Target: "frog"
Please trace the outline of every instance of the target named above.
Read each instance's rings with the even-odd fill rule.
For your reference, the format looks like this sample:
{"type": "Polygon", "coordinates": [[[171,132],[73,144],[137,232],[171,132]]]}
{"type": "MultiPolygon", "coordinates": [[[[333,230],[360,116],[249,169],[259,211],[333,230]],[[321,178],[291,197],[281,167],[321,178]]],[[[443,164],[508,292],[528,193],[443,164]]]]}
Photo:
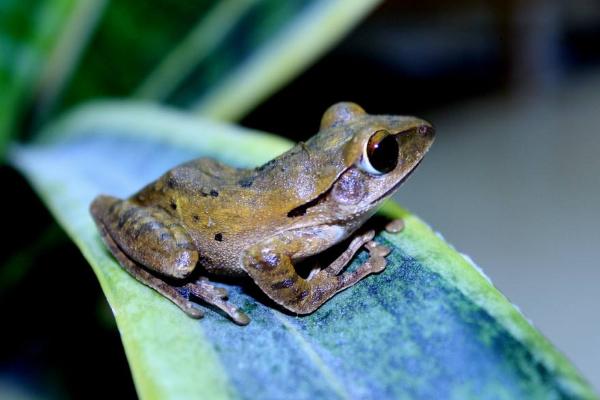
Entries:
{"type": "Polygon", "coordinates": [[[121,267],[138,280],[170,300],[192,318],[202,318],[205,313],[200,304],[221,310],[235,323],[246,326],[250,321],[248,315],[229,301],[227,289],[213,283],[213,277],[249,278],[272,301],[292,314],[303,315],[312,313],[336,294],[385,269],[386,257],[390,250],[374,241],[375,230],[358,233],[359,229],[400,186],[421,162],[434,140],[435,130],[429,122],[413,116],[371,115],[354,102],[340,102],[329,107],[322,116],[319,131],[307,141],[300,142],[282,154],[256,168],[237,168],[210,158],[200,158],[178,165],[124,200],[110,195],[98,195],[91,204],[90,211],[102,239],[121,267]],[[326,267],[315,266],[308,275],[301,276],[296,267],[301,262],[307,263],[323,252],[342,242],[347,244],[339,256],[326,267]],[[369,258],[353,271],[344,271],[360,248],[368,250],[369,258]]]}

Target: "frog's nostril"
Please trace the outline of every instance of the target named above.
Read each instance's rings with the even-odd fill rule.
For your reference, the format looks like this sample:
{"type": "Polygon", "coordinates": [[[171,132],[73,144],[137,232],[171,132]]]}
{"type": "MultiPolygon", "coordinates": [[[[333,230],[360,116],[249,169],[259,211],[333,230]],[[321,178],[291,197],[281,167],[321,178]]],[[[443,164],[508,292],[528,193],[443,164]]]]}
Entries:
{"type": "Polygon", "coordinates": [[[435,135],[435,130],[432,126],[428,125],[420,125],[418,129],[419,134],[426,137],[434,137],[435,135]]]}

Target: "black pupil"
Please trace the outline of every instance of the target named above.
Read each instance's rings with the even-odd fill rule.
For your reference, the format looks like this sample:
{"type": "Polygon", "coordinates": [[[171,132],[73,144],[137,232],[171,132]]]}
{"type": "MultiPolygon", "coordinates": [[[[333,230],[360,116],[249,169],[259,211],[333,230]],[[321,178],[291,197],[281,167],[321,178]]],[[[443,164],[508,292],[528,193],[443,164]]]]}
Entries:
{"type": "Polygon", "coordinates": [[[380,131],[374,134],[369,141],[367,154],[372,167],[382,173],[387,173],[393,170],[397,164],[399,153],[399,147],[395,136],[380,131]]]}

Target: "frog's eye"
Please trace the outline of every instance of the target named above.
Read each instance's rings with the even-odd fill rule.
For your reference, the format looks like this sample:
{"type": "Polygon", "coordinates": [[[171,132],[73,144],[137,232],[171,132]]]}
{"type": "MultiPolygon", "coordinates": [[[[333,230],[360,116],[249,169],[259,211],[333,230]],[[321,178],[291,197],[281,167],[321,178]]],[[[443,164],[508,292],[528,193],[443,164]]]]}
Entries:
{"type": "Polygon", "coordinates": [[[399,148],[396,136],[391,134],[385,130],[378,130],[370,138],[363,152],[359,165],[360,168],[369,173],[375,175],[380,175],[385,174],[393,170],[396,166],[398,162],[399,148]]]}

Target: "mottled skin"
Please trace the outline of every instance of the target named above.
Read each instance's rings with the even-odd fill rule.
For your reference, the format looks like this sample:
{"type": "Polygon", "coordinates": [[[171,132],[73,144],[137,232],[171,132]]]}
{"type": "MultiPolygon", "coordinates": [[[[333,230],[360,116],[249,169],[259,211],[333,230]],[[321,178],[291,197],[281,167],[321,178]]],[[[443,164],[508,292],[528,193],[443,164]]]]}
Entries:
{"type": "Polygon", "coordinates": [[[128,199],[122,200],[107,196],[98,196],[91,205],[91,212],[108,247],[125,269],[138,279],[169,298],[192,317],[202,317],[202,312],[189,300],[191,294],[221,309],[239,324],[248,324],[248,317],[227,301],[225,289],[213,287],[204,277],[190,281],[189,276],[195,268],[200,268],[199,275],[209,274],[250,277],[271,299],[292,312],[300,314],[311,313],[336,293],[354,284],[366,276],[383,270],[388,250],[371,242],[375,232],[370,231],[355,238],[338,259],[324,269],[314,269],[306,280],[296,273],[294,263],[321,252],[348,237],[368,219],[382,202],[394,192],[420,161],[433,141],[433,130],[427,122],[413,117],[368,115],[355,103],[338,103],[327,110],[322,119],[320,133],[256,169],[236,169],[210,159],[198,159],[175,167],[128,199]],[[399,153],[391,171],[381,174],[372,173],[365,148],[372,135],[382,129],[394,135],[393,146],[398,146],[399,153]],[[371,255],[368,261],[353,272],[340,273],[354,255],[365,243],[371,255]]]}

